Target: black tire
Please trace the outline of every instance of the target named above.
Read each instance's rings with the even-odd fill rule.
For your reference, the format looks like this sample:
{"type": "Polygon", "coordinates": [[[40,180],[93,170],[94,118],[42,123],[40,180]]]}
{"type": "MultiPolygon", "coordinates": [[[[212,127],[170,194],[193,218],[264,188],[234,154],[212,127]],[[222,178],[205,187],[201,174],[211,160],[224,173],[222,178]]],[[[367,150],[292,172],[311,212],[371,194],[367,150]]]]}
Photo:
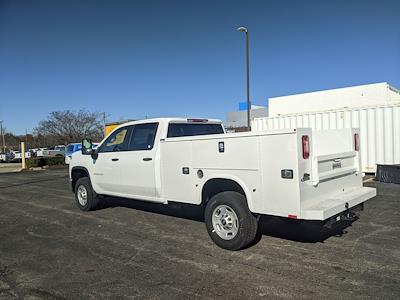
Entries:
{"type": "Polygon", "coordinates": [[[242,249],[252,244],[256,236],[258,227],[258,220],[249,210],[246,199],[242,194],[231,191],[226,191],[214,195],[208,202],[205,209],[205,222],[208,233],[215,244],[224,249],[235,251],[242,249]],[[237,227],[237,232],[229,237],[223,238],[219,235],[224,235],[228,231],[221,230],[221,224],[216,224],[216,228],[214,228],[213,221],[213,215],[216,211],[215,218],[219,219],[216,215],[220,212],[218,210],[222,205],[224,210],[227,206],[231,211],[227,210],[232,214],[232,210],[236,214],[238,223],[237,227]]]}
{"type": "Polygon", "coordinates": [[[93,189],[89,178],[87,177],[83,177],[78,179],[75,185],[75,197],[76,203],[79,208],[84,211],[88,211],[95,210],[99,205],[99,199],[93,189]],[[84,188],[86,191],[86,203],[83,202],[79,200],[79,194],[80,188],[84,188]]]}

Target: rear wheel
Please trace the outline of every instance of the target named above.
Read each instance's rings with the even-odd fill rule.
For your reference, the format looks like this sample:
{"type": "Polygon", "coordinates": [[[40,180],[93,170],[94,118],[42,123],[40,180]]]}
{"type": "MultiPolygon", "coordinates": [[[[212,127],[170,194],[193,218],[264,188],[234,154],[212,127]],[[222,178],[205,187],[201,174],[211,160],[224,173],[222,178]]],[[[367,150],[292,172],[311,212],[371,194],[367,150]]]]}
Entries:
{"type": "Polygon", "coordinates": [[[229,250],[239,250],[251,244],[254,240],[256,236],[258,225],[257,218],[249,211],[247,204],[246,199],[242,194],[231,191],[225,191],[217,194],[211,198],[206,207],[205,212],[205,221],[208,233],[213,241],[220,247],[229,250]]]}
{"type": "Polygon", "coordinates": [[[91,185],[90,179],[87,177],[83,177],[79,179],[78,179],[75,186],[75,195],[76,203],[79,208],[84,211],[88,211],[93,210],[97,208],[99,204],[99,200],[93,189],[91,185]]]}

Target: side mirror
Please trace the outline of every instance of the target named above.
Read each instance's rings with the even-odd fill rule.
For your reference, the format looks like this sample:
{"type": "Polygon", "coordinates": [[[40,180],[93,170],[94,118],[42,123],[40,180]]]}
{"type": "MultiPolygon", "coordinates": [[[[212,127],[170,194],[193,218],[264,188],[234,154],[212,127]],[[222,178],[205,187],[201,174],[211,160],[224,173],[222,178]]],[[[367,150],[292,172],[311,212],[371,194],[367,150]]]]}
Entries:
{"type": "Polygon", "coordinates": [[[97,150],[95,149],[94,148],[91,154],[92,159],[96,160],[97,159],[99,155],[97,150]]]}
{"type": "Polygon", "coordinates": [[[82,142],[81,153],[84,155],[90,155],[94,152],[92,146],[93,148],[93,144],[91,140],[89,139],[83,139],[82,142]]]}

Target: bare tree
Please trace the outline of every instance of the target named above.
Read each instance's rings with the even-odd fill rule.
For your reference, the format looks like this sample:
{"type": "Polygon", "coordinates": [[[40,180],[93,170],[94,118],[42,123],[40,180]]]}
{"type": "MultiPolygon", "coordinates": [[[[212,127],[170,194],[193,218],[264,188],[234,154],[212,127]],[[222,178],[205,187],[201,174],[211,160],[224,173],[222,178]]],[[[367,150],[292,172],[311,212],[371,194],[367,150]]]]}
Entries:
{"type": "Polygon", "coordinates": [[[21,135],[16,135],[10,132],[5,132],[4,135],[5,136],[6,152],[10,150],[19,150],[20,148],[20,144],[21,142],[25,142],[27,148],[28,147],[33,148],[41,146],[38,143],[37,138],[31,134],[21,135]]]}
{"type": "Polygon", "coordinates": [[[84,110],[74,111],[67,110],[63,111],[55,111],[50,113],[46,120],[40,121],[38,125],[34,130],[37,136],[45,136],[47,141],[60,144],[67,144],[73,142],[79,142],[84,138],[90,138],[94,141],[100,141],[103,136],[103,114],[95,112],[91,112],[84,110]]]}

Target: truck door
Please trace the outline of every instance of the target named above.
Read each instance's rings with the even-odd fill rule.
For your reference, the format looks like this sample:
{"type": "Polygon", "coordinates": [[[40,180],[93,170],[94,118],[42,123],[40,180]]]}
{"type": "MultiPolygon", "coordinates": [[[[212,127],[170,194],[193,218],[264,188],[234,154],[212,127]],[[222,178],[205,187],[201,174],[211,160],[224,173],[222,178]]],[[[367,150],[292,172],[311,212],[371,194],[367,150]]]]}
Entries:
{"type": "Polygon", "coordinates": [[[122,158],[127,153],[130,139],[133,128],[133,126],[127,126],[118,129],[112,133],[98,149],[98,158],[93,161],[93,179],[92,184],[97,192],[112,195],[117,195],[123,192],[123,187],[121,184],[120,178],[122,175],[122,166],[121,162],[122,158]]]}
{"type": "Polygon", "coordinates": [[[98,187],[99,192],[110,195],[121,196],[132,198],[152,198],[156,196],[155,177],[155,153],[154,142],[158,127],[158,123],[144,123],[123,127],[113,132],[101,146],[98,151],[99,155],[97,159],[94,163],[94,170],[95,182],[98,187]]]}
{"type": "Polygon", "coordinates": [[[124,186],[124,190],[130,197],[145,198],[154,198],[156,195],[155,170],[155,155],[157,150],[154,146],[158,125],[158,123],[147,123],[143,124],[136,124],[132,131],[128,149],[128,151],[121,156],[121,173],[123,176],[119,176],[120,183],[124,186]]]}

